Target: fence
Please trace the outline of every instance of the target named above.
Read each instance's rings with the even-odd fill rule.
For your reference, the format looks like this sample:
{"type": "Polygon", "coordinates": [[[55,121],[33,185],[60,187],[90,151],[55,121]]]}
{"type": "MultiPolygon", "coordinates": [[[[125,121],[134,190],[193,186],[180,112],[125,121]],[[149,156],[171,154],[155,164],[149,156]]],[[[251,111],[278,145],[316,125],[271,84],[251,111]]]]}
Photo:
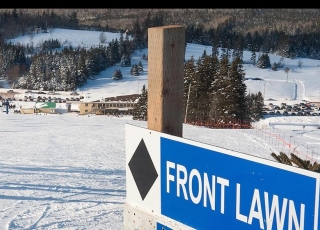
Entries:
{"type": "Polygon", "coordinates": [[[315,151],[312,147],[305,143],[305,140],[301,141],[296,140],[294,136],[286,135],[286,132],[280,129],[274,128],[270,126],[255,127],[250,124],[232,123],[225,123],[203,122],[200,121],[196,122],[192,122],[188,123],[188,124],[218,129],[240,129],[248,134],[262,139],[275,149],[279,152],[282,152],[288,155],[289,159],[291,153],[295,154],[295,155],[304,160],[308,160],[311,162],[315,162],[315,161],[319,163],[320,159],[320,155],[318,151],[315,151]]]}

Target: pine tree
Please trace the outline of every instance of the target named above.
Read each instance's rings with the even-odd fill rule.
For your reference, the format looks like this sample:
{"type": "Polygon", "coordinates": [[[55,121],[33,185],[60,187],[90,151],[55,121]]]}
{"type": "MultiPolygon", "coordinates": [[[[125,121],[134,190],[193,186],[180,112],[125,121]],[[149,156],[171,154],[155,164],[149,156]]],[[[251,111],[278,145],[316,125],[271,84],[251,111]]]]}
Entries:
{"type": "Polygon", "coordinates": [[[119,46],[117,38],[116,40],[112,39],[111,42],[109,42],[106,52],[106,56],[108,57],[108,60],[110,60],[110,64],[113,65],[116,63],[121,61],[121,57],[119,51],[119,46]]]}
{"type": "Polygon", "coordinates": [[[127,54],[126,46],[124,40],[123,34],[124,33],[120,32],[119,43],[119,53],[122,58],[124,54],[127,54]]]}
{"type": "Polygon", "coordinates": [[[212,56],[212,64],[211,69],[212,67],[212,73],[214,78],[211,83],[209,91],[210,99],[210,108],[209,117],[210,121],[215,120],[216,118],[216,108],[218,99],[217,96],[219,93],[219,84],[216,84],[219,82],[218,79],[220,67],[220,63],[218,57],[219,56],[212,56]]]}
{"type": "Polygon", "coordinates": [[[237,37],[236,35],[236,38],[234,46],[233,52],[232,56],[234,60],[235,57],[240,57],[241,61],[243,58],[243,53],[244,45],[244,41],[243,37],[238,35],[237,37]]]}
{"type": "Polygon", "coordinates": [[[141,73],[145,70],[143,70],[143,66],[141,61],[139,61],[138,64],[138,69],[139,73],[141,73]]]}
{"type": "Polygon", "coordinates": [[[195,113],[196,109],[194,106],[194,101],[196,101],[191,99],[193,99],[195,95],[196,75],[196,70],[195,61],[193,57],[193,55],[190,60],[186,61],[184,67],[184,96],[183,94],[184,102],[184,106],[185,110],[184,112],[184,116],[187,122],[195,121],[195,113]],[[189,92],[189,88],[190,86],[190,90],[189,92]]]}
{"type": "Polygon", "coordinates": [[[264,68],[269,68],[271,67],[270,58],[268,54],[262,54],[260,58],[258,60],[255,66],[259,68],[266,69],[264,68]]]}
{"type": "Polygon", "coordinates": [[[145,45],[143,37],[143,32],[140,26],[139,20],[137,18],[133,24],[132,29],[132,33],[134,49],[141,49],[145,47],[145,45]]]}
{"type": "Polygon", "coordinates": [[[132,67],[130,71],[131,75],[134,76],[139,76],[140,74],[139,69],[137,64],[133,64],[135,65],[132,65],[132,67]]]}
{"type": "Polygon", "coordinates": [[[112,79],[117,80],[123,79],[122,78],[122,74],[120,69],[118,69],[120,70],[116,69],[113,74],[112,79]]]}
{"type": "Polygon", "coordinates": [[[218,36],[214,36],[213,42],[212,45],[212,56],[215,56],[219,57],[219,53],[218,40],[218,36]]]}
{"type": "Polygon", "coordinates": [[[129,55],[133,53],[134,49],[133,44],[129,39],[129,37],[127,33],[126,33],[124,42],[123,49],[126,50],[127,54],[129,54],[129,55]]]}
{"type": "Polygon", "coordinates": [[[197,74],[196,72],[198,82],[197,83],[197,88],[198,94],[197,92],[198,108],[198,120],[205,121],[207,121],[209,116],[210,111],[210,107],[208,106],[210,103],[210,91],[211,85],[214,79],[214,72],[212,68],[212,56],[208,55],[207,55],[202,58],[201,58],[197,64],[197,74]]]}
{"type": "Polygon", "coordinates": [[[152,27],[151,14],[152,13],[148,12],[146,18],[143,20],[142,25],[142,31],[144,39],[145,44],[149,43],[147,42],[148,40],[148,28],[152,27]]]}
{"type": "Polygon", "coordinates": [[[141,92],[141,93],[138,98],[133,110],[133,120],[141,120],[146,121],[147,119],[148,98],[148,92],[145,85],[143,85],[141,92]]]}
{"type": "Polygon", "coordinates": [[[246,36],[245,37],[245,45],[246,43],[245,49],[247,49],[249,51],[253,51],[252,37],[251,32],[247,32],[246,36]]]}
{"type": "Polygon", "coordinates": [[[249,94],[246,96],[246,100],[247,106],[248,116],[250,119],[250,121],[258,121],[263,117],[263,113],[264,99],[261,92],[260,91],[256,94],[249,94]]]}
{"type": "Polygon", "coordinates": [[[246,123],[248,121],[246,107],[246,86],[244,82],[244,72],[242,69],[241,59],[237,56],[232,62],[229,69],[229,77],[230,81],[227,93],[229,97],[228,109],[228,113],[227,113],[229,116],[228,120],[234,121],[236,120],[242,123],[246,123]]]}
{"type": "Polygon", "coordinates": [[[125,54],[123,54],[121,58],[120,66],[121,65],[123,67],[127,67],[131,66],[131,59],[129,55],[125,54]]]}
{"type": "Polygon", "coordinates": [[[250,61],[251,60],[253,63],[254,66],[256,63],[256,53],[254,49],[252,49],[250,61]]]}
{"type": "Polygon", "coordinates": [[[220,60],[219,65],[219,69],[217,70],[217,74],[213,83],[212,88],[212,102],[214,105],[215,110],[214,113],[214,119],[216,123],[220,123],[222,124],[226,122],[225,115],[228,111],[227,103],[228,99],[227,88],[228,90],[229,84],[228,70],[229,68],[229,60],[226,55],[220,60]]]}

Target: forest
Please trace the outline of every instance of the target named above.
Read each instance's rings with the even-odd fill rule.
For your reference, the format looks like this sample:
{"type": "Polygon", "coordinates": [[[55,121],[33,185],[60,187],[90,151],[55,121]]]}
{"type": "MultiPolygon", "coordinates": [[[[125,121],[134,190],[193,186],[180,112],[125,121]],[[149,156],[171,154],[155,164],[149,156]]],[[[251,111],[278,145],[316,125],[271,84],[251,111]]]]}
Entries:
{"type": "MultiPolygon", "coordinates": [[[[249,50],[252,54],[250,62],[260,68],[284,68],[280,63],[269,63],[268,54],[276,54],[286,58],[305,57],[315,59],[320,59],[319,23],[320,19],[319,9],[0,9],[0,77],[6,79],[14,88],[71,91],[84,84],[104,69],[121,62],[121,65],[131,66],[130,56],[134,50],[148,48],[148,28],[165,25],[178,24],[185,26],[186,36],[186,43],[192,43],[212,46],[212,55],[205,54],[198,60],[185,60],[185,104],[190,95],[188,116],[191,121],[209,121],[216,120],[221,123],[236,122],[244,124],[252,120],[260,119],[262,112],[260,107],[263,100],[262,95],[245,95],[246,89],[243,83],[242,68],[242,50],[249,50]],[[61,45],[57,40],[45,41],[39,47],[15,45],[4,42],[8,39],[24,35],[33,36],[34,33],[46,32],[52,28],[59,28],[119,32],[122,37],[118,40],[113,40],[106,47],[101,39],[101,46],[87,49],[67,47],[57,52],[61,45]],[[229,91],[231,84],[236,84],[236,92],[229,91]],[[223,99],[226,92],[229,96],[223,99]],[[251,105],[257,106],[254,110],[251,105]]],[[[113,80],[121,80],[121,73],[117,72],[114,76],[113,80]]],[[[138,74],[137,66],[132,66],[132,74],[138,74]]]]}
{"type": "MultiPolygon", "coordinates": [[[[125,35],[130,35],[132,41],[127,40],[126,44],[131,46],[128,51],[116,51],[117,47],[113,49],[117,60],[111,60],[111,62],[120,60],[123,55],[130,55],[133,50],[147,47],[148,28],[158,26],[174,24],[184,25],[186,29],[186,43],[192,43],[212,46],[213,50],[220,48],[231,50],[248,50],[252,52],[251,62],[256,65],[258,60],[257,52],[265,54],[272,53],[288,58],[303,57],[315,59],[320,59],[319,23],[320,19],[319,9],[0,9],[0,77],[9,79],[12,83],[22,76],[27,76],[31,68],[32,58],[27,57],[46,55],[59,47],[59,41],[45,41],[37,51],[34,47],[20,47],[6,44],[6,40],[19,36],[26,35],[32,36],[32,34],[54,28],[80,29],[113,32],[119,32],[125,35]]],[[[96,71],[90,69],[84,78],[89,78],[101,70],[99,66],[96,71]]],[[[82,84],[83,80],[74,80],[78,83],[82,84]]],[[[116,47],[120,41],[113,41],[116,47]]],[[[93,55],[89,55],[84,59],[88,59],[93,55]]],[[[93,59],[90,63],[95,62],[93,59]]]]}

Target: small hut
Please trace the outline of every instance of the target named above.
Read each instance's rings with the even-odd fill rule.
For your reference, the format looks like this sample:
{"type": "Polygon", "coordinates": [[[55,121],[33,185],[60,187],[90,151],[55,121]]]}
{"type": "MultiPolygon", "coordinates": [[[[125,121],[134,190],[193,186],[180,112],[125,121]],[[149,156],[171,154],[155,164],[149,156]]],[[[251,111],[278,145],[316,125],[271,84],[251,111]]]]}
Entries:
{"type": "Polygon", "coordinates": [[[37,102],[36,104],[36,108],[37,112],[43,113],[54,114],[56,113],[56,102],[37,102]]]}

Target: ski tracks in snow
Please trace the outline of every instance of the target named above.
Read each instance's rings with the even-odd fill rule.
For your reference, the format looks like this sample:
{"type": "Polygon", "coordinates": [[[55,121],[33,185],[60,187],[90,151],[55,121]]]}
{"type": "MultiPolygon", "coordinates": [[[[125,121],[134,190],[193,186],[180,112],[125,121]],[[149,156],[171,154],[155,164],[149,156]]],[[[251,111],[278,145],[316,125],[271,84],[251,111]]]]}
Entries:
{"type": "Polygon", "coordinates": [[[38,224],[42,218],[43,219],[45,217],[50,207],[49,205],[43,205],[45,206],[37,207],[27,208],[22,212],[13,217],[8,224],[8,230],[13,229],[22,229],[29,230],[36,229],[38,224]],[[28,227],[26,229],[26,226],[30,226],[28,227]]]}
{"type": "Polygon", "coordinates": [[[304,83],[300,80],[296,79],[298,80],[295,80],[296,84],[296,95],[295,100],[300,101],[302,101],[305,97],[305,87],[304,83]]]}

